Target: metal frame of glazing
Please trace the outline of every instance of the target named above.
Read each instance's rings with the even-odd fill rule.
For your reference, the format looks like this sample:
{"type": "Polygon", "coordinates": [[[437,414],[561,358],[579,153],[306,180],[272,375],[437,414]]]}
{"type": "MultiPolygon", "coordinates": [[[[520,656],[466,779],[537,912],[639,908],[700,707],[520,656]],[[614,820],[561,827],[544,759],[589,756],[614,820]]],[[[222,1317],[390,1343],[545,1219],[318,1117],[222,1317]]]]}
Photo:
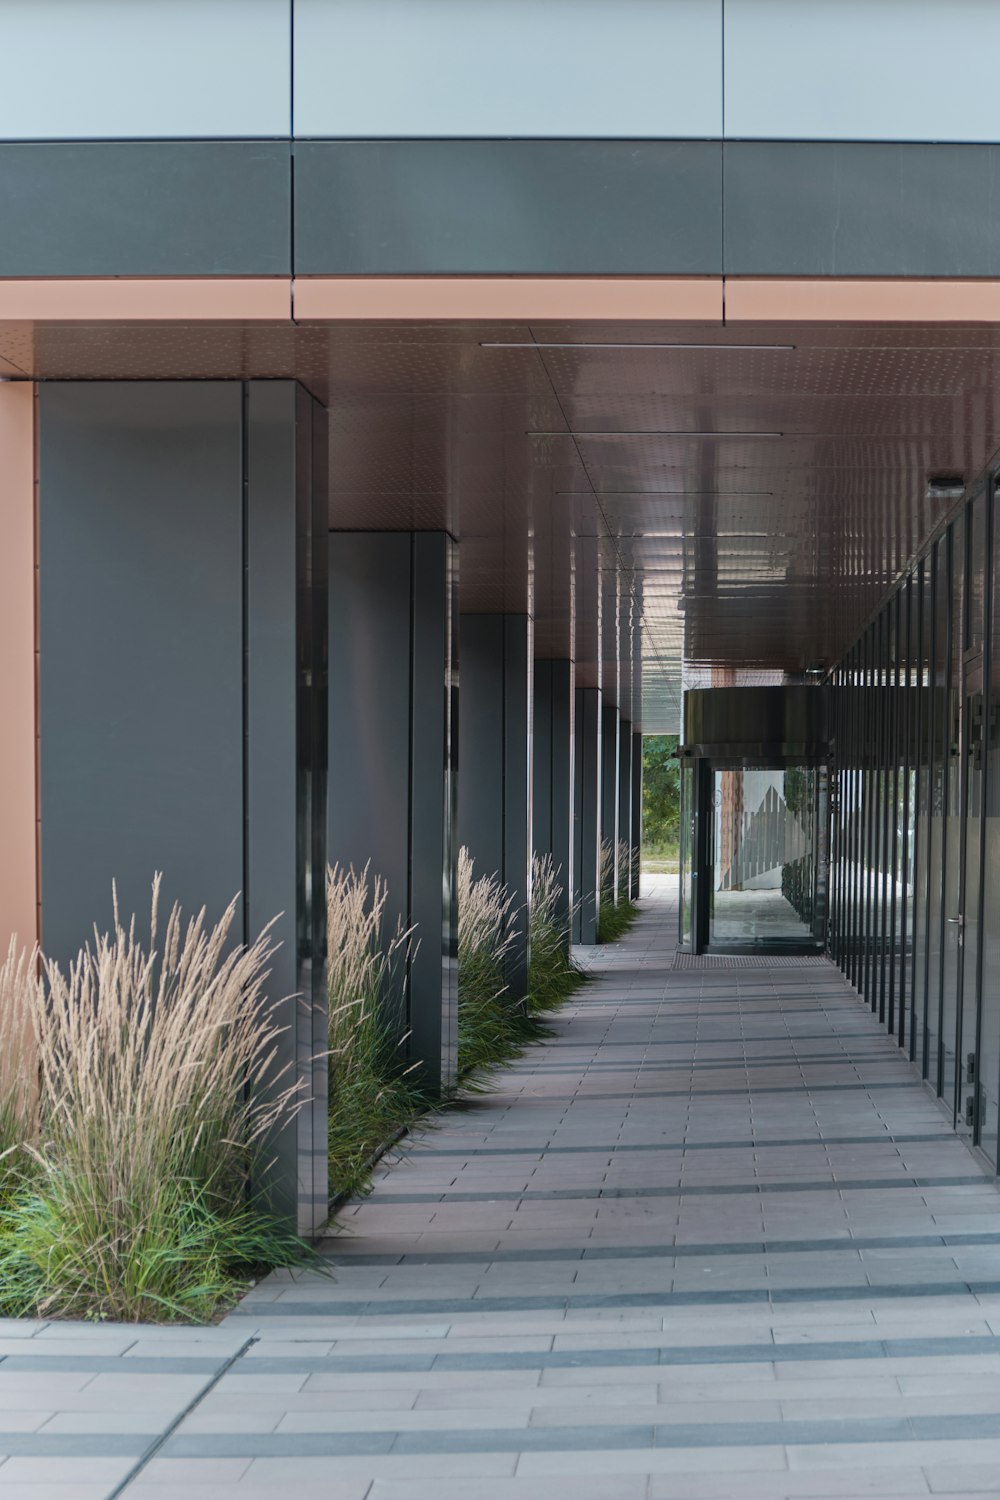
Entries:
{"type": "Polygon", "coordinates": [[[829,953],[924,1077],[957,1128],[997,1167],[1000,1156],[1000,559],[997,555],[998,472],[975,485],[827,680],[831,695],[829,953]]]}

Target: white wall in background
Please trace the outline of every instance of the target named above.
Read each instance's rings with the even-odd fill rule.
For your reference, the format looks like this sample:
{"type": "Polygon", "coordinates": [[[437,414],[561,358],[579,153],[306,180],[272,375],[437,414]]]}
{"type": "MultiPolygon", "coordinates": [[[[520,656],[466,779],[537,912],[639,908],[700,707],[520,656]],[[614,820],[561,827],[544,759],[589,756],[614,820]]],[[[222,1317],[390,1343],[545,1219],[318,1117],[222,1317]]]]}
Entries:
{"type": "Polygon", "coordinates": [[[0,139],[173,138],[262,136],[290,134],[290,0],[0,0],[0,139]]]}
{"type": "Polygon", "coordinates": [[[727,137],[830,140],[1000,141],[997,77],[1000,66],[1000,0],[725,0],[725,132],[727,137]]]}
{"type": "Polygon", "coordinates": [[[718,137],[721,133],[721,0],[295,0],[295,133],[300,136],[392,137],[718,137]]]}

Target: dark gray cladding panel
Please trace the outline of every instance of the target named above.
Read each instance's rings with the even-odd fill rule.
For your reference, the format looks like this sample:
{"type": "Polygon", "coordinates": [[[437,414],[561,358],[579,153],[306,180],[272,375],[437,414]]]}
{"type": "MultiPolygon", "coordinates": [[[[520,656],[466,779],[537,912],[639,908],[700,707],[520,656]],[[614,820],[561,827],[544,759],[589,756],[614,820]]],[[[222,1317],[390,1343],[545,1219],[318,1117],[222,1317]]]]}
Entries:
{"type": "Polygon", "coordinates": [[[573,662],[566,660],[542,660],[534,662],[533,726],[532,731],[533,768],[532,807],[534,853],[552,856],[561,890],[556,904],[560,919],[568,925],[573,900],[572,889],[573,874],[574,716],[573,662]]]}
{"type": "Polygon", "coordinates": [[[576,688],[575,693],[574,785],[574,815],[573,842],[575,866],[574,881],[575,908],[574,915],[574,940],[586,944],[595,942],[599,907],[599,867],[602,747],[602,694],[600,688],[576,688]]]}
{"type": "Polygon", "coordinates": [[[721,274],[722,218],[721,143],[654,141],[314,141],[295,144],[296,271],[301,274],[721,274]]]}
{"type": "Polygon", "coordinates": [[[632,758],[631,781],[631,832],[632,854],[630,892],[633,899],[637,899],[640,894],[641,883],[640,876],[641,863],[643,763],[643,737],[640,732],[633,730],[631,738],[632,758]]]}
{"type": "Polygon", "coordinates": [[[118,142],[0,143],[0,276],[280,275],[290,273],[291,162],[288,142],[118,142]]]}
{"type": "Polygon", "coordinates": [[[618,833],[619,758],[619,733],[620,713],[616,706],[605,706],[602,711],[602,752],[601,837],[617,843],[618,833]]]}
{"type": "Polygon", "coordinates": [[[409,533],[330,533],[328,542],[330,583],[329,793],[328,804],[329,854],[330,861],[361,870],[370,860],[372,873],[388,883],[387,929],[409,924],[409,846],[411,639],[411,537],[409,533]]]}
{"type": "Polygon", "coordinates": [[[959,277],[997,275],[1000,264],[1000,148],[983,145],[763,142],[728,142],[725,147],[725,271],[734,275],[959,277]]]}
{"type": "Polygon", "coordinates": [[[500,614],[460,615],[461,687],[460,722],[459,839],[475,860],[475,876],[494,875],[505,881],[505,679],[504,616],[500,614]]]}
{"type": "Polygon", "coordinates": [[[329,534],[329,757],[328,820],[330,861],[361,870],[370,860],[371,874],[386,880],[388,892],[384,932],[389,937],[397,924],[415,929],[415,945],[409,965],[408,1012],[397,1018],[399,1035],[407,1035],[407,1051],[429,1089],[447,1087],[453,1079],[455,1058],[454,965],[454,799],[455,781],[453,596],[456,578],[452,539],[439,533],[333,533],[329,534]]]}
{"type": "Polygon", "coordinates": [[[124,911],[147,912],[153,869],[164,870],[164,901],[181,900],[189,911],[206,904],[213,919],[243,886],[243,819],[241,387],[236,383],[45,384],[40,389],[40,729],[42,936],[47,953],[65,962],[91,934],[93,922],[110,923],[112,881],[116,879],[124,911]]]}

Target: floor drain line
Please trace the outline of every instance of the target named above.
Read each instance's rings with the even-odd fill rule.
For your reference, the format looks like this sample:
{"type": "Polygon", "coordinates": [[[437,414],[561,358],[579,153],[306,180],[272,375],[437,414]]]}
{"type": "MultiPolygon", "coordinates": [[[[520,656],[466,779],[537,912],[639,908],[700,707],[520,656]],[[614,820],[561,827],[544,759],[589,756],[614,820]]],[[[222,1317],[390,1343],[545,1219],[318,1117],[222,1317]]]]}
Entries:
{"type": "Polygon", "coordinates": [[[169,1440],[184,1421],[216,1386],[219,1382],[259,1339],[259,1335],[252,1335],[221,1365],[207,1382],[138,1458],[130,1470],[108,1494],[107,1500],[118,1500],[169,1440]]]}
{"type": "Polygon", "coordinates": [[[678,951],[673,957],[672,969],[730,970],[739,969],[775,968],[788,969],[806,968],[826,965],[828,961],[824,956],[798,955],[744,955],[694,954],[678,951]]]}

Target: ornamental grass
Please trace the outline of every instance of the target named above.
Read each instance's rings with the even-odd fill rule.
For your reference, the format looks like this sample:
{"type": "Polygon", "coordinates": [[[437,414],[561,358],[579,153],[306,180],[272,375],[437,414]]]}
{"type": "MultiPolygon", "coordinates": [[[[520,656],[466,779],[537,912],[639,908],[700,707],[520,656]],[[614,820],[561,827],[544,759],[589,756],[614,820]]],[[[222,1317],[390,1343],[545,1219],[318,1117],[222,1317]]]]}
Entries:
{"type": "Polygon", "coordinates": [[[530,954],[528,984],[528,1008],[533,1015],[543,1015],[556,1009],[585,981],[585,975],[573,962],[570,956],[569,931],[573,914],[560,915],[559,904],[563,891],[552,855],[533,856],[529,932],[530,954]]]}
{"type": "Polygon", "coordinates": [[[505,978],[505,962],[513,941],[511,922],[514,912],[514,899],[494,874],[475,877],[474,862],[466,848],[460,850],[458,864],[458,1078],[466,1086],[479,1087],[486,1073],[518,1057],[527,1045],[547,1034],[525,1003],[510,997],[505,978]]]}
{"type": "Polygon", "coordinates": [[[599,870],[600,900],[597,930],[597,942],[602,943],[614,942],[631,928],[638,916],[638,908],[627,893],[628,887],[627,882],[623,893],[621,881],[616,892],[614,876],[616,860],[618,869],[631,870],[631,848],[626,840],[615,841],[607,838],[601,841],[599,870]]]}
{"type": "Polygon", "coordinates": [[[402,1063],[405,969],[413,946],[410,933],[398,929],[386,944],[383,934],[388,890],[381,876],[371,876],[368,865],[360,873],[334,865],[326,871],[329,996],[329,1161],[331,1197],[342,1201],[367,1187],[372,1166],[383,1149],[405,1131],[430,1104],[411,1073],[402,1063]]]}
{"type": "Polygon", "coordinates": [[[0,1209],[8,1201],[26,1167],[25,1147],[34,1139],[37,1121],[37,1068],[31,1018],[33,1011],[32,991],[39,986],[37,949],[21,951],[12,935],[6,958],[0,966],[0,1209]]]}
{"type": "Polygon", "coordinates": [[[23,1138],[14,1144],[15,1173],[0,1211],[0,1308],[4,1313],[121,1320],[204,1320],[240,1293],[253,1271],[300,1260],[309,1253],[302,1242],[248,1202],[250,1170],[264,1170],[268,1137],[291,1119],[299,1106],[298,1089],[278,1062],[280,1029],[264,989],[274,945],[267,929],[248,947],[232,943],[236,899],[213,926],[202,911],[186,922],[175,904],[161,936],[158,928],[159,876],[153,884],[148,942],[139,938],[134,916],[125,927],[115,894],[113,931],[95,934],[66,972],[50,960],[9,956],[0,979],[7,1028],[27,1029],[18,1078],[3,1087],[3,1129],[23,1138]]]}

